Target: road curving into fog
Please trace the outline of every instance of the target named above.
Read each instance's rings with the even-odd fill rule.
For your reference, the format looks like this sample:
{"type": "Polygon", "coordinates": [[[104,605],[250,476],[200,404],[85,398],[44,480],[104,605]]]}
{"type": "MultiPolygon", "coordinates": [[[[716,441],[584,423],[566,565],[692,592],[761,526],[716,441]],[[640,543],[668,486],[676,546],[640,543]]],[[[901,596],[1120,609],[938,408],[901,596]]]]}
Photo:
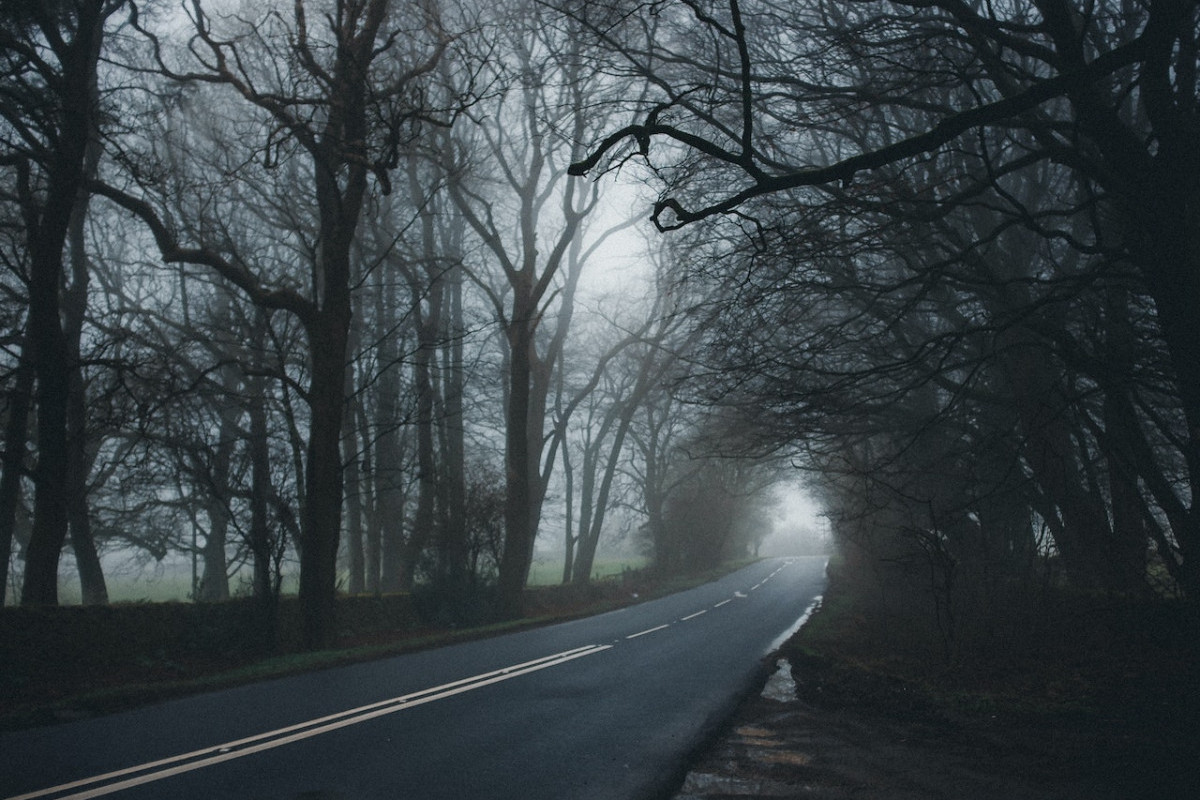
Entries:
{"type": "Polygon", "coordinates": [[[763,560],[705,586],[598,616],[484,640],[215,692],[92,720],[0,735],[0,798],[60,800],[101,797],[144,800],[348,800],[396,799],[633,800],[662,796],[681,777],[689,754],[704,742],[764,672],[763,657],[789,633],[824,587],[824,557],[763,560]]]}

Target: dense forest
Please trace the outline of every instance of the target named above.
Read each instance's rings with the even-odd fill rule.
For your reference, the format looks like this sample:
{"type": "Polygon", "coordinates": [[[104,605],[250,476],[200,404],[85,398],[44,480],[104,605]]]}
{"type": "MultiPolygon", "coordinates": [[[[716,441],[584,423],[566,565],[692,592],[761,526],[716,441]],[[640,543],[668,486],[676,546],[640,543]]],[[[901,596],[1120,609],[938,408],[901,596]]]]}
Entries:
{"type": "Polygon", "coordinates": [[[193,553],[202,566],[194,600],[224,600],[246,574],[254,597],[277,597],[285,570],[297,569],[308,645],[329,640],[336,596],[436,586],[449,596],[488,586],[502,615],[517,615],[539,536],[561,541],[564,581],[587,582],[605,530],[623,526],[660,571],[698,570],[754,549],[765,495],[779,477],[799,470],[822,504],[845,569],[876,576],[881,597],[915,581],[950,650],[998,604],[1059,584],[1112,598],[1197,598],[1200,470],[1200,129],[1197,3],[1186,0],[922,0],[889,2],[462,0],[9,0],[0,15],[0,311],[2,315],[0,541],[4,594],[26,605],[56,604],[63,550],[69,547],[86,603],[106,603],[104,552],[193,553]]]}

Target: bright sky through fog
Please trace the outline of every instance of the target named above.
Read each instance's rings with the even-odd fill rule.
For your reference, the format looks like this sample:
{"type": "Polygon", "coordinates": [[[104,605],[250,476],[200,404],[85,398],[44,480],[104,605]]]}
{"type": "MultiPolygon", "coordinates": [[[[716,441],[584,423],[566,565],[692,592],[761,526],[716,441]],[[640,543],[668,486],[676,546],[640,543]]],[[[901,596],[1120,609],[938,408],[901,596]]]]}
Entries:
{"type": "Polygon", "coordinates": [[[808,553],[826,545],[827,524],[822,515],[823,509],[807,492],[801,483],[781,483],[775,488],[776,505],[773,530],[764,542],[760,551],[760,555],[787,555],[795,552],[808,553]]]}
{"type": "Polygon", "coordinates": [[[648,291],[647,280],[650,273],[650,263],[647,253],[647,236],[653,245],[654,238],[663,235],[654,230],[649,220],[653,202],[629,182],[605,176],[601,178],[603,195],[600,206],[589,223],[588,233],[584,241],[585,249],[607,230],[636,216],[636,223],[609,236],[585,266],[581,277],[580,292],[585,301],[597,297],[605,297],[628,291],[633,297],[641,297],[648,291]]]}
{"type": "Polygon", "coordinates": [[[779,501],[781,527],[790,528],[820,528],[824,523],[821,516],[822,510],[819,504],[810,496],[801,484],[781,484],[778,488],[776,493],[779,501]]]}

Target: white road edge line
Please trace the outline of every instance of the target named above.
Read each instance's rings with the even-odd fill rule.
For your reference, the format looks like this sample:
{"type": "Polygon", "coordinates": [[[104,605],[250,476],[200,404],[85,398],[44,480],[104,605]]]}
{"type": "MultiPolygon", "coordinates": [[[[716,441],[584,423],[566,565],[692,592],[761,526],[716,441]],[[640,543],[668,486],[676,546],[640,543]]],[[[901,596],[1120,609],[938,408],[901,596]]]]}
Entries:
{"type": "Polygon", "coordinates": [[[687,621],[695,618],[706,613],[708,609],[704,609],[689,615],[681,618],[681,621],[687,621]]]}
{"type": "Polygon", "coordinates": [[[669,624],[663,624],[625,637],[627,640],[632,639],[652,633],[669,627],[669,624]]]}
{"type": "Polygon", "coordinates": [[[31,800],[172,764],[176,766],[58,798],[58,800],[85,800],[106,795],[129,788],[278,747],[437,700],[446,698],[610,649],[613,645],[589,645],[406,695],[378,702],[249,737],[209,747],[172,757],[8,798],[5,800],[31,800]],[[179,764],[206,755],[210,757],[179,764]]]}

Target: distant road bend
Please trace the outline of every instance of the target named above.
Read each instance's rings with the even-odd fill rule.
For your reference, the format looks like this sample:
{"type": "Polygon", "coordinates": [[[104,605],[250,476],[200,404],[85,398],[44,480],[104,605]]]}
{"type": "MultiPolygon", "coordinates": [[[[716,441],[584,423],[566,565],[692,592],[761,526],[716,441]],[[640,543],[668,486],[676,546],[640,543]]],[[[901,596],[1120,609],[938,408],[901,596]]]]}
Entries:
{"type": "Polygon", "coordinates": [[[0,735],[0,799],[25,800],[139,799],[340,800],[464,798],[530,800],[570,798],[633,800],[662,796],[681,775],[687,759],[763,672],[762,658],[794,630],[824,587],[824,557],[763,560],[705,586],[602,615],[490,639],[215,692],[102,718],[0,735]]]}

